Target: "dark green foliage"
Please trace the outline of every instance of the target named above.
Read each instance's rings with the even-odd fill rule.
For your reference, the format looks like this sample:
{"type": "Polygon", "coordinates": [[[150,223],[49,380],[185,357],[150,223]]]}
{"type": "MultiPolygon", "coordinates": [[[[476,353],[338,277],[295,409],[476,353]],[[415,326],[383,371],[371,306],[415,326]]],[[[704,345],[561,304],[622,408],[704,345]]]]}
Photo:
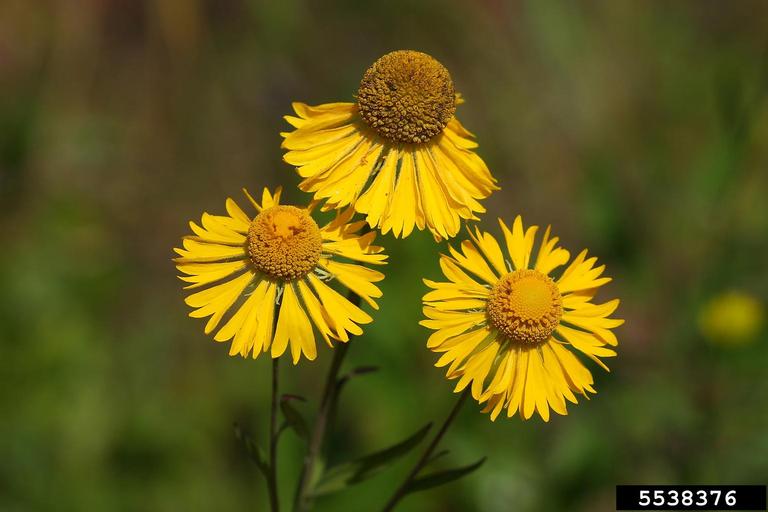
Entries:
{"type": "Polygon", "coordinates": [[[487,458],[483,458],[472,464],[465,466],[446,470],[438,471],[422,476],[417,477],[410,483],[406,489],[406,493],[412,493],[426,490],[446,484],[470,474],[481,467],[487,458]]]}
{"type": "Polygon", "coordinates": [[[349,486],[362,482],[375,475],[412,451],[418,446],[431,429],[431,424],[427,424],[415,433],[399,443],[349,462],[338,464],[327,469],[321,477],[315,487],[314,495],[320,496],[342,490],[349,486]]]}

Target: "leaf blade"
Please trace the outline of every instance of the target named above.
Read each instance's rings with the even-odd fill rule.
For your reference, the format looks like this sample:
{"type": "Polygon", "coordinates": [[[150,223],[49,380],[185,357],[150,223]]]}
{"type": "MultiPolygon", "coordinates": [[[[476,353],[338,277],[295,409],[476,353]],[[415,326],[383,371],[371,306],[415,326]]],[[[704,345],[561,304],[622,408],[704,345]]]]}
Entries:
{"type": "Polygon", "coordinates": [[[282,395],[280,402],[280,407],[287,424],[302,440],[307,441],[309,440],[309,428],[303,416],[291,403],[292,400],[298,400],[305,401],[302,397],[291,395],[282,395]]]}
{"type": "Polygon", "coordinates": [[[268,478],[269,472],[269,465],[265,454],[263,451],[248,433],[244,432],[238,424],[234,424],[235,438],[242,443],[246,450],[246,452],[250,459],[256,464],[258,468],[265,477],[268,478]]]}
{"type": "Polygon", "coordinates": [[[431,473],[425,476],[416,478],[409,483],[405,490],[405,494],[409,494],[426,490],[443,485],[468,475],[478,469],[486,461],[486,456],[476,462],[469,465],[460,467],[431,473]]]}
{"type": "Polygon", "coordinates": [[[413,449],[424,439],[433,425],[429,423],[407,438],[391,446],[345,463],[338,464],[328,469],[320,479],[313,492],[314,497],[329,494],[361,482],[373,476],[407,454],[413,449]]]}

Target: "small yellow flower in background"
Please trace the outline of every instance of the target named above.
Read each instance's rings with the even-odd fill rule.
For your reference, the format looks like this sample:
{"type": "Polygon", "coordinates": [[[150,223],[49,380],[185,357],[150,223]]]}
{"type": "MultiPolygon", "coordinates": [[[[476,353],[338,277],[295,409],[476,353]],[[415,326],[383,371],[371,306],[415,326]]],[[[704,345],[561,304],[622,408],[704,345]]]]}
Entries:
{"type": "Polygon", "coordinates": [[[364,74],[355,103],[334,103],[312,106],[297,102],[293,104],[296,115],[284,117],[296,130],[283,134],[284,161],[295,166],[302,179],[300,189],[314,194],[315,199],[325,201],[324,209],[342,208],[350,205],[365,216],[368,223],[386,233],[391,230],[396,237],[409,235],[415,227],[422,230],[426,227],[439,239],[453,237],[459,231],[461,219],[476,220],[475,214],[486,211],[479,202],[498,188],[485,163],[473,150],[477,147],[472,134],[464,128],[454,115],[461,98],[455,92],[451,76],[444,66],[427,54],[405,50],[388,53],[375,62],[364,74]]]}
{"type": "Polygon", "coordinates": [[[432,290],[423,297],[426,318],[420,324],[435,331],[428,339],[427,347],[441,355],[435,366],[448,366],[447,378],[459,379],[454,391],[460,391],[471,385],[471,395],[480,403],[487,403],[484,412],[490,412],[493,421],[505,407],[509,418],[518,412],[526,420],[536,412],[547,422],[550,408],[558,414],[567,415],[566,400],[577,404],[577,394],[595,393],[592,375],[575,353],[580,353],[607,370],[600,358],[616,356],[617,337],[610,330],[622,324],[623,320],[609,318],[619,305],[618,299],[600,304],[591,302],[597,290],[612,279],[602,276],[604,266],[596,266],[596,257],[587,258],[587,250],[582,251],[556,278],[554,271],[569,262],[569,251],[557,246],[558,238],[551,238],[548,227],[538,249],[534,253],[537,225],[524,230],[522,220],[518,215],[511,230],[499,219],[506,244],[506,256],[493,236],[476,228],[461,245],[461,252],[450,248],[450,255],[441,255],[440,264],[448,282],[424,281],[432,290]]]}
{"type": "Polygon", "coordinates": [[[190,290],[202,289],[186,297],[186,303],[194,309],[189,316],[200,318],[210,317],[205,327],[206,335],[216,330],[226,314],[238,303],[233,312],[214,335],[215,341],[232,341],[229,355],[256,356],[269,350],[273,358],[281,356],[289,346],[294,364],[303,356],[313,361],[317,354],[313,325],[330,347],[333,340],[349,341],[349,334],[358,335],[363,332],[359,325],[372,322],[369,315],[328,285],[333,278],[377,309],[374,299],[383,295],[374,283],[383,279],[383,274],[356,263],[383,264],[386,259],[381,247],[374,246],[375,232],[359,234],[365,221],[349,223],[354,213],[351,209],[337,214],[334,220],[320,228],[311,216],[311,209],[279,204],[280,188],[273,195],[265,187],[260,204],[244,191],[258,215],[250,217],[230,197],[226,201],[226,217],[203,213],[200,226],[190,221],[194,235],[183,237],[183,248],[174,249],[181,256],[174,260],[190,290]]]}
{"type": "Polygon", "coordinates": [[[747,293],[736,290],[731,290],[713,298],[703,307],[699,315],[699,324],[701,332],[713,342],[730,345],[747,343],[753,340],[763,327],[764,317],[764,311],[762,303],[755,297],[747,293]]]}

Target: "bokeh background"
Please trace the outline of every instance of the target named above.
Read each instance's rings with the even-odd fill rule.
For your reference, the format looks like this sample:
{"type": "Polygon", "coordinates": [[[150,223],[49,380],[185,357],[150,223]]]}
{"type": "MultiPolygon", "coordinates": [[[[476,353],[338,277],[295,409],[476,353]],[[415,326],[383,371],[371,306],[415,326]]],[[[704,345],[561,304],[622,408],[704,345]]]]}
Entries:
{"type": "MultiPolygon", "coordinates": [[[[426,51],[445,63],[466,100],[457,115],[479,136],[480,151],[503,188],[489,199],[483,225],[495,231],[495,218],[523,214],[527,223],[550,224],[572,250],[587,247],[604,261],[614,279],[601,298],[621,297],[620,353],[609,374],[593,366],[599,393],[551,421],[490,420],[471,403],[446,438],[442,467],[469,463],[488,454],[486,465],[465,480],[405,499],[401,511],[612,511],[616,483],[765,483],[768,478],[768,338],[760,318],[768,296],[768,32],[768,3],[760,1],[597,2],[407,1],[68,0],[45,2],[2,0],[0,12],[0,510],[87,511],[267,510],[264,482],[234,437],[232,423],[239,422],[263,443],[268,415],[269,361],[227,357],[227,348],[204,336],[201,320],[189,319],[170,251],[201,211],[222,212],[225,196],[238,196],[240,188],[283,185],[290,200],[304,202],[295,173],[281,161],[280,132],[294,99],[314,103],[351,100],[364,69],[384,52],[404,48],[426,51]]],[[[456,398],[425,346],[427,331],[419,326],[422,277],[438,278],[437,254],[445,249],[422,232],[403,241],[382,238],[391,256],[376,321],[351,348],[348,365],[376,364],[380,372],[354,380],[344,392],[328,450],[331,463],[398,441],[431,419],[441,420],[456,398]]],[[[375,510],[405,474],[414,456],[348,492],[319,500],[320,511],[375,510]]],[[[283,391],[305,395],[310,402],[300,406],[311,418],[331,353],[322,347],[317,362],[283,370],[283,391]]],[[[289,504],[303,445],[289,432],[283,438],[280,476],[285,506],[289,504]]]]}

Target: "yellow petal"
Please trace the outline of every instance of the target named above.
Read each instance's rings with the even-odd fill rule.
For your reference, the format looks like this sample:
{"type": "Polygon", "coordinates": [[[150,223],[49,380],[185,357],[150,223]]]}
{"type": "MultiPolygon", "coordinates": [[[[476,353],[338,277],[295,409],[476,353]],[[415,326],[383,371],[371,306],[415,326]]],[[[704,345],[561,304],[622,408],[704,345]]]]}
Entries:
{"type": "Polygon", "coordinates": [[[577,403],[577,400],[570,387],[563,372],[563,369],[551,345],[558,345],[556,341],[551,339],[541,346],[541,351],[544,361],[544,365],[555,389],[560,397],[556,407],[552,407],[560,414],[567,414],[566,405],[563,399],[567,399],[573,403],[577,403]]]}
{"type": "Polygon", "coordinates": [[[391,201],[394,196],[396,178],[395,174],[399,157],[397,150],[390,148],[385,156],[380,170],[376,173],[373,181],[369,188],[359,197],[355,204],[357,211],[366,215],[366,220],[370,226],[374,227],[380,225],[383,217],[388,208],[391,201]]]}
{"type": "Polygon", "coordinates": [[[312,320],[329,347],[333,346],[329,338],[333,334],[325,319],[325,315],[327,315],[319,301],[315,295],[304,280],[299,280],[298,284],[300,295],[312,320]]]}
{"type": "Polygon", "coordinates": [[[518,363],[515,369],[515,376],[513,382],[513,386],[509,393],[508,411],[507,413],[508,417],[512,417],[519,410],[521,418],[523,417],[524,393],[526,388],[530,350],[518,349],[518,363]]]}
{"type": "Polygon", "coordinates": [[[560,278],[557,282],[558,288],[562,294],[587,290],[599,287],[611,281],[611,278],[600,278],[605,266],[593,267],[597,259],[593,257],[586,260],[587,251],[583,250],[566,269],[560,278]]]}
{"type": "Polygon", "coordinates": [[[564,375],[571,389],[586,396],[587,392],[595,393],[592,386],[593,380],[591,373],[572,352],[558,343],[550,343],[549,346],[552,349],[560,364],[564,375]]]}
{"type": "Polygon", "coordinates": [[[435,170],[430,160],[424,159],[425,151],[417,150],[410,155],[413,160],[413,165],[427,227],[434,233],[444,238],[453,237],[458,231],[460,226],[458,214],[449,208],[449,197],[442,184],[442,180],[435,175],[435,170]]]}
{"type": "Polygon", "coordinates": [[[223,342],[232,339],[241,329],[247,318],[251,313],[255,313],[255,306],[257,306],[266,286],[266,281],[261,280],[258,284],[253,293],[251,293],[242,305],[218,331],[214,337],[215,341],[223,342]]]}
{"type": "MultiPolygon", "coordinates": [[[[276,303],[277,285],[273,282],[268,282],[267,287],[262,298],[258,321],[255,337],[257,347],[260,343],[262,353],[269,350],[273,342],[274,322],[276,311],[276,303]]],[[[253,358],[258,357],[258,350],[254,346],[253,358]]]]}
{"type": "Polygon", "coordinates": [[[466,273],[462,271],[457,261],[443,254],[440,259],[440,267],[446,277],[452,282],[456,284],[478,293],[488,292],[489,289],[484,286],[471,277],[466,273]]]}
{"type": "Polygon", "coordinates": [[[243,270],[248,266],[248,260],[238,260],[240,261],[204,263],[183,263],[176,265],[177,269],[189,276],[179,276],[182,280],[194,284],[184,287],[188,289],[200,287],[220,280],[230,276],[243,270]]]}
{"type": "Polygon", "coordinates": [[[472,182],[468,181],[456,168],[454,164],[448,159],[441,159],[438,155],[439,151],[435,145],[431,144],[426,146],[423,150],[428,160],[436,171],[436,175],[451,200],[451,205],[462,218],[469,219],[475,218],[473,212],[483,213],[486,209],[475,199],[485,197],[484,194],[480,193],[472,182]]]}
{"type": "MultiPolygon", "coordinates": [[[[348,140],[352,134],[357,133],[357,128],[352,124],[342,124],[344,125],[321,129],[309,129],[297,130],[286,135],[282,144],[283,148],[291,150],[295,153],[313,150],[326,145],[333,147],[339,148],[339,141],[348,140]]],[[[291,162],[286,158],[286,162],[296,165],[303,163],[307,163],[312,160],[308,158],[297,163],[291,162]]]]}
{"type": "Polygon", "coordinates": [[[566,250],[555,245],[560,240],[556,237],[549,239],[550,231],[549,225],[545,231],[541,246],[539,250],[534,268],[543,274],[547,275],[555,269],[567,263],[570,257],[570,253],[566,250]]]}
{"type": "MultiPolygon", "coordinates": [[[[218,229],[215,230],[205,229],[190,221],[189,225],[196,237],[185,237],[193,240],[197,238],[198,241],[206,243],[217,243],[225,245],[230,245],[239,246],[244,244],[245,240],[245,235],[236,231],[227,229],[222,226],[218,229]]],[[[205,214],[203,218],[205,219],[205,214]]]]}
{"type": "Polygon", "coordinates": [[[413,164],[413,160],[407,151],[399,156],[401,162],[399,175],[393,195],[381,226],[383,233],[387,233],[391,229],[395,237],[407,237],[412,231],[415,224],[421,229],[425,227],[425,222],[413,164]]]}
{"type": "Polygon", "coordinates": [[[444,301],[459,299],[482,299],[487,302],[490,291],[486,288],[479,289],[466,287],[453,283],[434,282],[424,278],[423,281],[427,286],[434,289],[425,294],[423,298],[424,303],[444,301]]]}
{"type": "Polygon", "coordinates": [[[244,220],[238,217],[214,215],[203,213],[201,217],[202,227],[209,231],[216,232],[220,234],[231,235],[238,233],[243,234],[247,233],[250,224],[250,220],[242,221],[244,220]]]}
{"type": "Polygon", "coordinates": [[[378,306],[373,299],[381,297],[382,293],[378,287],[373,284],[373,282],[381,281],[385,276],[381,273],[360,265],[336,262],[332,260],[328,260],[323,266],[346,287],[356,293],[372,307],[378,310],[378,306]]]}
{"type": "Polygon", "coordinates": [[[493,272],[480,252],[474,244],[468,240],[464,240],[461,244],[462,253],[460,253],[449,246],[449,251],[454,260],[465,269],[471,272],[491,285],[495,285],[499,279],[497,275],[493,272]]]}
{"type": "Polygon", "coordinates": [[[354,133],[347,138],[332,144],[323,145],[311,150],[301,152],[292,151],[285,154],[284,159],[287,163],[297,166],[297,170],[300,176],[305,179],[300,186],[304,191],[313,191],[317,190],[330,173],[360,149],[367,139],[358,133],[354,133]]]}
{"type": "Polygon", "coordinates": [[[198,262],[215,261],[245,257],[246,252],[244,246],[232,246],[201,242],[189,239],[182,239],[184,250],[177,250],[175,251],[183,257],[176,262],[198,262]]]}
{"type": "Polygon", "coordinates": [[[450,160],[463,175],[477,186],[479,197],[487,197],[493,191],[499,188],[495,185],[495,181],[483,160],[473,151],[461,147],[457,144],[458,139],[451,134],[449,130],[444,130],[442,134],[435,137],[436,147],[435,154],[442,154],[446,159],[450,160]]]}
{"type": "Polygon", "coordinates": [[[616,336],[610,329],[622,324],[624,320],[589,317],[578,317],[567,312],[562,315],[561,321],[591,332],[606,343],[615,346],[619,344],[616,336]]]}
{"type": "Polygon", "coordinates": [[[571,315],[582,317],[606,317],[612,314],[617,308],[620,303],[619,299],[615,299],[602,304],[597,304],[586,303],[573,308],[571,315]]]}
{"type": "MultiPolygon", "coordinates": [[[[294,102],[292,106],[294,110],[299,117],[285,116],[285,119],[296,128],[307,130],[317,130],[333,126],[349,123],[355,118],[357,111],[357,106],[353,103],[331,103],[313,106],[298,102],[294,102]]],[[[290,133],[284,133],[283,136],[287,137],[290,133]]]]}
{"type": "Polygon", "coordinates": [[[345,342],[348,338],[346,331],[351,334],[356,335],[362,334],[362,329],[356,324],[366,324],[372,321],[371,317],[337,292],[328,286],[311,273],[308,277],[308,279],[317,294],[324,309],[328,315],[326,319],[330,327],[334,329],[337,338],[345,342]]]}
{"type": "MultiPolygon", "coordinates": [[[[254,358],[261,354],[263,340],[257,339],[256,334],[258,327],[258,318],[263,308],[263,299],[269,285],[268,281],[262,279],[257,287],[252,293],[241,310],[244,310],[244,317],[240,326],[236,330],[230,351],[230,355],[239,354],[244,358],[252,349],[254,358]]],[[[226,326],[220,330],[215,339],[223,338],[230,335],[227,333],[221,333],[228,327],[226,326]]],[[[270,303],[268,307],[274,308],[274,304],[270,303]]]]}
{"type": "Polygon", "coordinates": [[[228,213],[232,218],[239,222],[241,229],[244,228],[247,230],[250,224],[252,219],[241,209],[233,199],[227,198],[225,205],[228,213]]]}
{"type": "Polygon", "coordinates": [[[476,329],[468,330],[477,325],[471,322],[462,325],[449,327],[438,330],[429,337],[427,347],[436,352],[445,352],[460,345],[475,347],[490,335],[490,330],[487,326],[476,329]]]}
{"type": "Polygon", "coordinates": [[[283,286],[283,291],[274,338],[271,347],[271,354],[272,358],[277,358],[283,355],[287,348],[291,337],[292,327],[296,321],[294,313],[295,311],[293,304],[288,297],[292,297],[290,283],[283,286]]]}
{"type": "Polygon", "coordinates": [[[506,275],[508,272],[507,266],[505,264],[503,254],[499,245],[493,236],[486,232],[482,232],[476,227],[474,235],[470,231],[470,235],[487,260],[492,264],[499,277],[506,275]]]}
{"type": "Polygon", "coordinates": [[[521,216],[518,215],[514,221],[511,233],[505,223],[499,218],[499,223],[504,235],[508,251],[515,269],[527,269],[538,226],[531,226],[524,232],[521,216]]]}
{"type": "Polygon", "coordinates": [[[253,280],[254,276],[253,272],[245,272],[244,274],[232,280],[188,296],[184,301],[190,306],[197,309],[189,314],[191,317],[200,318],[211,316],[205,328],[205,333],[208,334],[213,330],[227,311],[242,293],[246,286],[253,280]]]}

